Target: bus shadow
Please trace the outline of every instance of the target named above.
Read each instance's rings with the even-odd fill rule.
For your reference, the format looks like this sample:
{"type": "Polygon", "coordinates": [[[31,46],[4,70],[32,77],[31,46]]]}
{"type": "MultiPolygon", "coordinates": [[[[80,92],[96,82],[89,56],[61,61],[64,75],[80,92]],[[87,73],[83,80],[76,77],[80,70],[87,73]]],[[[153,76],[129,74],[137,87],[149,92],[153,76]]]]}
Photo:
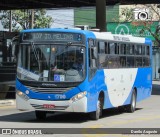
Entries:
{"type": "MultiPolygon", "coordinates": [[[[111,108],[109,109],[103,110],[103,114],[102,118],[110,117],[118,115],[122,115],[121,114],[123,115],[125,113],[129,113],[127,112],[123,109],[119,108],[111,108]]],[[[136,111],[138,111],[142,109],[143,108],[136,108],[135,112],[136,111]]]]}
{"type": "MultiPolygon", "coordinates": [[[[83,123],[89,121],[91,121],[90,117],[89,119],[89,114],[81,113],[63,113],[57,112],[53,114],[47,114],[47,118],[44,120],[37,120],[33,111],[29,112],[24,112],[13,114],[8,115],[0,116],[0,121],[7,122],[16,122],[33,123],[83,123]]],[[[120,114],[127,113],[116,108],[112,109],[108,109],[103,111],[103,114],[102,119],[105,118],[113,116],[122,115],[120,114]]],[[[141,110],[141,108],[137,108],[136,111],[141,110]]]]}
{"type": "Polygon", "coordinates": [[[82,123],[87,121],[86,114],[74,113],[57,113],[59,112],[52,114],[47,114],[47,118],[44,120],[37,120],[35,116],[35,114],[32,110],[31,112],[24,112],[13,114],[6,115],[0,116],[0,121],[7,122],[17,122],[34,123],[40,123],[38,122],[45,123],[82,123]]]}

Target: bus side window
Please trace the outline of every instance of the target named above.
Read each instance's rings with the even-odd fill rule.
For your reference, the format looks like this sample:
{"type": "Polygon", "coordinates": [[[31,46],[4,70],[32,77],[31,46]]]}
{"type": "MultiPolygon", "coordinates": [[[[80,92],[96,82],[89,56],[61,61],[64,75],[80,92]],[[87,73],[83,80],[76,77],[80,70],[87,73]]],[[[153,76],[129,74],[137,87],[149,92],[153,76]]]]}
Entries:
{"type": "Polygon", "coordinates": [[[126,53],[126,44],[121,44],[120,49],[120,54],[121,54],[125,55],[126,53]]]}
{"type": "Polygon", "coordinates": [[[126,67],[126,56],[120,56],[120,67],[122,67],[122,68],[126,67]]]}
{"type": "Polygon", "coordinates": [[[110,53],[109,48],[109,46],[107,42],[105,42],[105,54],[109,54],[110,53]]]}
{"type": "Polygon", "coordinates": [[[98,53],[103,54],[105,54],[105,43],[101,41],[99,41],[98,44],[98,53]]]}
{"type": "Polygon", "coordinates": [[[136,57],[135,60],[135,66],[138,67],[142,67],[142,57],[136,57]]]}
{"type": "Polygon", "coordinates": [[[142,45],[135,45],[135,54],[137,55],[141,55],[142,53],[142,45]]]}
{"type": "Polygon", "coordinates": [[[99,58],[99,67],[100,69],[105,68],[109,67],[108,66],[108,55],[106,55],[102,54],[102,56],[100,53],[99,58]]]}
{"type": "Polygon", "coordinates": [[[120,67],[120,63],[119,58],[118,56],[114,56],[114,54],[112,57],[110,54],[106,60],[107,60],[107,67],[110,68],[119,68],[120,67]]]}
{"type": "Polygon", "coordinates": [[[127,67],[134,67],[134,57],[132,56],[127,56],[127,67]]]}
{"type": "Polygon", "coordinates": [[[150,58],[148,57],[143,57],[143,67],[149,67],[150,65],[150,58]]]}
{"type": "Polygon", "coordinates": [[[134,46],[136,45],[130,45],[130,54],[133,55],[134,55],[135,51],[134,53],[134,46]]]}
{"type": "Polygon", "coordinates": [[[138,55],[142,55],[142,45],[138,45],[138,55]]]}
{"type": "Polygon", "coordinates": [[[129,44],[128,46],[127,44],[126,50],[126,54],[129,55],[134,55],[134,45],[129,44]]]}
{"type": "Polygon", "coordinates": [[[119,44],[117,43],[115,43],[115,54],[119,54],[119,44]]]}
{"type": "Polygon", "coordinates": [[[110,54],[115,54],[115,43],[110,43],[112,42],[108,43],[109,47],[110,54]]]}
{"type": "Polygon", "coordinates": [[[94,47],[91,47],[91,64],[90,64],[92,68],[96,68],[97,66],[97,60],[96,62],[97,58],[97,53],[98,55],[97,50],[97,49],[94,45],[94,47]]]}
{"type": "Polygon", "coordinates": [[[145,47],[146,46],[142,45],[142,55],[145,55],[145,47]]]}

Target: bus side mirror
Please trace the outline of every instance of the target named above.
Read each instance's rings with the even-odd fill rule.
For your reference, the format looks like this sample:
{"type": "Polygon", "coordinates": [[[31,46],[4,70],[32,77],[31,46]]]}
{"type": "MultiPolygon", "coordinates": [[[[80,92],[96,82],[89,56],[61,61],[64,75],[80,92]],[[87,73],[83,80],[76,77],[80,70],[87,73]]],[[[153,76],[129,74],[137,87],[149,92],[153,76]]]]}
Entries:
{"type": "Polygon", "coordinates": [[[97,48],[96,47],[92,47],[91,50],[92,59],[97,59],[97,48]]]}

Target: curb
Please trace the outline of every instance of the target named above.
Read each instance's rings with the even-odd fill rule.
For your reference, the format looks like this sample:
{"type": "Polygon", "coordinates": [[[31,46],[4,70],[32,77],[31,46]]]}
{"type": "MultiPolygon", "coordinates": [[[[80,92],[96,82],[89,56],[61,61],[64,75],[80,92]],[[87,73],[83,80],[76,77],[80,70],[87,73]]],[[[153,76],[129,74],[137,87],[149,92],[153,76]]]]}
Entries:
{"type": "Polygon", "coordinates": [[[160,85],[160,81],[152,81],[152,84],[160,85]]]}
{"type": "Polygon", "coordinates": [[[5,100],[0,100],[0,107],[7,106],[14,106],[16,103],[15,99],[7,99],[5,100]]]}

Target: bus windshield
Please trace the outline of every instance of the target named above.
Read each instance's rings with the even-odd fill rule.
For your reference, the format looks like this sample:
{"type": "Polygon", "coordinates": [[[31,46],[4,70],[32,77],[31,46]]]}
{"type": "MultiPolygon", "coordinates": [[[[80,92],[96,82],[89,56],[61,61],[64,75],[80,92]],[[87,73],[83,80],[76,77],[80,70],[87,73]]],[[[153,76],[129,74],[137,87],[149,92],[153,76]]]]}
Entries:
{"type": "Polygon", "coordinates": [[[67,44],[37,44],[31,43],[33,44],[21,44],[20,48],[18,64],[17,70],[17,74],[18,78],[22,80],[40,81],[44,81],[65,82],[75,82],[84,80],[85,76],[85,47],[81,45],[67,44]]]}

